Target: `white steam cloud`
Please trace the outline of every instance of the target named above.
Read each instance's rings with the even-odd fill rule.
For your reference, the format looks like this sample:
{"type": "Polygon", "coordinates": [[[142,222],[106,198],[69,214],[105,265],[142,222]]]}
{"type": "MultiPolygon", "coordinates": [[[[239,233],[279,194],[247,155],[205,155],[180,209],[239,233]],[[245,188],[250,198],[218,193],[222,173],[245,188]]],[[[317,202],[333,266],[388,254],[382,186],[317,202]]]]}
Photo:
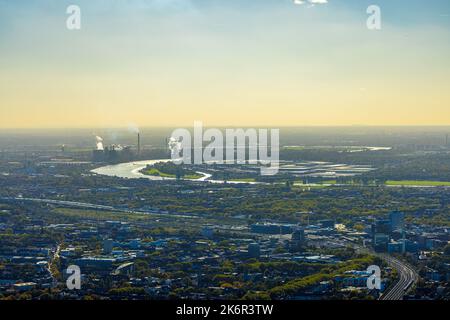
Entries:
{"type": "Polygon", "coordinates": [[[136,124],[131,123],[129,124],[128,125],[128,130],[132,133],[136,134],[140,133],[140,129],[139,128],[136,124]]]}
{"type": "Polygon", "coordinates": [[[172,159],[173,159],[178,156],[182,148],[182,143],[177,139],[171,136],[168,142],[168,147],[170,150],[172,159]]]}
{"type": "Polygon", "coordinates": [[[96,146],[97,150],[104,150],[103,142],[103,138],[99,137],[101,136],[96,136],[96,146]]]}

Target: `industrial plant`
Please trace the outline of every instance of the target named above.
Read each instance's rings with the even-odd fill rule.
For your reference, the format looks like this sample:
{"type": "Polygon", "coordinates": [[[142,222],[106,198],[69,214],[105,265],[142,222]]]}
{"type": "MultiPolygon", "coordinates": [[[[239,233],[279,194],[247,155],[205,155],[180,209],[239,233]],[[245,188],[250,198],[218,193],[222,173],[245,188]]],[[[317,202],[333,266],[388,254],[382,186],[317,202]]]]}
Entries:
{"type": "Polygon", "coordinates": [[[119,144],[111,144],[104,147],[103,138],[99,136],[96,136],[96,147],[93,151],[93,155],[92,158],[93,162],[97,162],[118,163],[122,162],[131,161],[139,157],[141,150],[140,134],[138,132],[137,137],[137,150],[133,151],[131,146],[123,146],[119,144]]]}

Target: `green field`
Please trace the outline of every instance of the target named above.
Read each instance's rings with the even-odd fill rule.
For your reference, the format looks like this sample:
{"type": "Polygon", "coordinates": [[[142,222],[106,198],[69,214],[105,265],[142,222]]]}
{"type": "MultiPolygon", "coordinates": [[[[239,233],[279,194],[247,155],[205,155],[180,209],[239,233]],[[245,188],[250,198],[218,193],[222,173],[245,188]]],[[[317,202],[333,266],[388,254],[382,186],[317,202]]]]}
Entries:
{"type": "Polygon", "coordinates": [[[442,181],[436,181],[416,180],[397,180],[399,181],[393,180],[388,180],[385,185],[402,186],[450,186],[450,182],[442,181]]]}
{"type": "Polygon", "coordinates": [[[183,179],[194,180],[199,179],[203,177],[203,175],[197,174],[190,174],[183,176],[183,179]]]}
{"type": "Polygon", "coordinates": [[[165,178],[176,178],[176,175],[172,174],[165,173],[155,168],[151,168],[145,170],[141,172],[146,175],[157,176],[165,178]]]}
{"type": "Polygon", "coordinates": [[[325,185],[329,184],[334,185],[332,184],[337,184],[337,180],[324,180],[326,181],[322,181],[321,184],[325,184],[325,185]]]}
{"type": "MultiPolygon", "coordinates": [[[[164,178],[171,178],[175,179],[177,175],[163,172],[156,168],[150,168],[142,171],[142,173],[146,175],[157,176],[164,178]]],[[[203,175],[192,173],[193,174],[188,174],[183,176],[182,178],[185,179],[193,180],[198,179],[203,177],[203,175]]]]}

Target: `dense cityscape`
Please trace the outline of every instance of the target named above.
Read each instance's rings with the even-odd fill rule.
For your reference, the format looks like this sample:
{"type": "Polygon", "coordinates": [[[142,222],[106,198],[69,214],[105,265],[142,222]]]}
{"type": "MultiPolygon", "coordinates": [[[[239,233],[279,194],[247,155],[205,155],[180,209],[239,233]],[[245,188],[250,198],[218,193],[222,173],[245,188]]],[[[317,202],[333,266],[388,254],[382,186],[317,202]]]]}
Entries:
{"type": "Polygon", "coordinates": [[[299,171],[283,171],[269,182],[260,182],[260,176],[247,165],[203,166],[180,166],[175,169],[167,162],[151,161],[136,179],[97,173],[100,168],[122,168],[125,162],[135,166],[145,159],[164,159],[168,152],[161,138],[161,147],[140,146],[140,142],[125,148],[105,146],[105,150],[116,149],[116,157],[98,159],[98,147],[81,151],[70,145],[29,150],[25,147],[9,146],[1,151],[0,184],[0,295],[2,299],[98,299],[102,300],[135,299],[166,299],[351,300],[437,300],[450,298],[449,187],[445,179],[433,180],[434,170],[440,170],[442,177],[450,173],[448,160],[435,169],[426,161],[428,180],[409,181],[409,174],[392,179],[387,176],[392,169],[398,173],[406,166],[420,166],[424,159],[448,156],[448,145],[393,145],[382,149],[345,147],[282,147],[281,157],[288,161],[319,162],[299,171]],[[366,270],[369,265],[381,266],[381,283],[379,288],[368,288],[367,283],[371,273],[366,270]],[[74,265],[81,269],[81,285],[79,289],[68,288],[67,280],[71,274],[66,268],[74,265]],[[333,165],[335,157],[355,158],[351,165],[333,165]],[[209,171],[211,179],[227,178],[221,183],[201,179],[209,171]],[[409,157],[411,162],[397,161],[409,157]],[[366,170],[352,171],[359,166],[366,170]]]}

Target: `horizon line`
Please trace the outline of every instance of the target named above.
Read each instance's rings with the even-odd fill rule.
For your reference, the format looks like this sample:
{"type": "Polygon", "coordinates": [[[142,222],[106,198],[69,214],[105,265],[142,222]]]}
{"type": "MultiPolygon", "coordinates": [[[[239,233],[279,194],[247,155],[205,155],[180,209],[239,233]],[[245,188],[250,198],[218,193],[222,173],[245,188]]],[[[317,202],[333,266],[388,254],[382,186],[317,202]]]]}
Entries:
{"type": "MultiPolygon", "coordinates": [[[[366,124],[361,124],[355,125],[350,124],[346,125],[268,125],[215,125],[205,125],[204,128],[224,128],[222,129],[231,128],[254,128],[258,129],[269,128],[322,128],[400,128],[427,127],[429,128],[450,127],[450,124],[398,124],[390,125],[376,124],[372,125],[366,124]]],[[[101,129],[112,129],[129,130],[129,126],[91,126],[57,127],[59,126],[51,127],[30,127],[1,127],[0,131],[17,130],[78,130],[101,129]]],[[[141,129],[160,129],[183,128],[189,128],[194,126],[194,122],[190,125],[151,125],[135,126],[141,129]]]]}

